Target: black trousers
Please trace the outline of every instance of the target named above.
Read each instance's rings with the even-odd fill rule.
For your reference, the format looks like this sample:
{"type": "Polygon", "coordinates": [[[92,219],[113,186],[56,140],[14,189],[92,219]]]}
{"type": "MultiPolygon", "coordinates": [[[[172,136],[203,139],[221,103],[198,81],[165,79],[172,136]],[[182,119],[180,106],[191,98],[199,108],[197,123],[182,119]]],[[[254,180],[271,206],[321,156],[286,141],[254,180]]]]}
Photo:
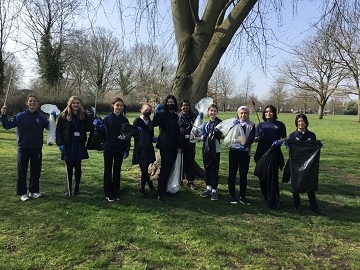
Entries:
{"type": "Polygon", "coordinates": [[[240,181],[240,197],[245,198],[246,191],[247,185],[247,176],[249,168],[250,159],[249,152],[247,151],[239,151],[229,149],[229,168],[228,187],[230,196],[235,197],[235,185],[237,172],[239,171],[240,181]]]}
{"type": "MultiPolygon", "coordinates": [[[[316,208],[318,207],[317,204],[315,193],[314,191],[310,191],[308,192],[307,193],[308,197],[311,208],[316,208]]],[[[293,193],[294,205],[294,207],[299,207],[301,203],[300,200],[300,195],[297,193],[293,193]]]]}
{"type": "Polygon", "coordinates": [[[115,152],[107,150],[103,150],[104,162],[104,193],[106,197],[112,197],[119,198],[120,194],[120,181],[121,167],[123,160],[124,150],[118,151],[120,152],[115,152]]]}
{"type": "Polygon", "coordinates": [[[207,186],[211,185],[212,189],[217,189],[219,176],[218,177],[219,169],[220,157],[220,153],[216,153],[216,155],[215,157],[207,167],[205,166],[204,172],[205,174],[205,182],[207,186]]]}
{"type": "Polygon", "coordinates": [[[139,164],[139,165],[141,172],[141,177],[140,188],[143,192],[144,191],[146,183],[149,185],[149,188],[154,188],[153,183],[150,179],[150,176],[148,170],[149,164],[139,164]]]}
{"type": "Polygon", "coordinates": [[[73,171],[75,175],[75,192],[79,192],[79,189],[80,181],[82,173],[81,164],[81,160],[77,160],[79,161],[65,161],[67,170],[68,182],[69,180],[70,193],[72,190],[72,185],[73,171]]]}
{"type": "Polygon", "coordinates": [[[183,156],[183,170],[184,174],[182,175],[186,175],[186,179],[190,182],[195,180],[195,172],[194,168],[195,158],[195,143],[191,143],[187,140],[186,142],[183,142],[183,146],[182,150],[183,156]]]}
{"type": "Polygon", "coordinates": [[[177,149],[175,148],[176,149],[166,150],[161,150],[160,148],[161,162],[161,167],[158,179],[158,183],[157,196],[163,197],[166,192],[166,189],[169,177],[173,166],[177,156],[177,149]]]}
{"type": "Polygon", "coordinates": [[[23,195],[27,193],[27,186],[26,181],[28,166],[30,161],[30,170],[29,193],[39,193],[39,181],[41,172],[42,162],[42,148],[18,148],[17,163],[17,173],[18,177],[17,182],[17,195],[23,195]]]}

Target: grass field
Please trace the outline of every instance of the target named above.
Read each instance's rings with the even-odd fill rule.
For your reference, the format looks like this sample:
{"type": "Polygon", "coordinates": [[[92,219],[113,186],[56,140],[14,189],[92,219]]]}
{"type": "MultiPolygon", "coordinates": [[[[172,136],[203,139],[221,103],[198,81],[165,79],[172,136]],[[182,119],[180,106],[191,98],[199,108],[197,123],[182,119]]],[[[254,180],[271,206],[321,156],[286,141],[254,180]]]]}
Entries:
{"type": "MultiPolygon", "coordinates": [[[[311,212],[306,195],[301,195],[303,211],[301,215],[295,213],[289,184],[280,183],[280,191],[283,204],[280,210],[270,210],[262,201],[258,180],[253,174],[255,162],[251,161],[247,196],[252,202],[251,206],[229,204],[227,190],[228,156],[225,147],[221,156],[219,201],[210,201],[199,196],[205,186],[201,179],[195,179],[202,189],[194,191],[182,186],[180,191],[171,197],[167,196],[163,204],[156,203],[156,194],[148,191],[148,198],[140,198],[137,193],[139,185],[139,168],[131,164],[131,155],[122,165],[121,185],[122,199],[111,204],[104,199],[102,184],[103,161],[101,152],[90,151],[90,159],[83,162],[83,175],[80,187],[81,195],[68,198],[63,196],[65,189],[65,168],[57,147],[44,145],[43,152],[43,167],[40,186],[43,197],[23,203],[15,194],[16,178],[16,157],[15,130],[0,129],[1,181],[0,214],[0,269],[216,269],[360,269],[360,210],[359,125],[355,116],[325,116],[323,120],[317,120],[315,115],[308,115],[310,123],[309,129],[314,132],[324,145],[321,151],[318,199],[319,206],[328,216],[318,216],[311,212]]],[[[285,123],[288,134],[295,130],[294,121],[295,115],[279,113],[279,120],[285,123]]],[[[220,113],[219,118],[224,119],[234,117],[235,113],[220,113]]],[[[201,152],[199,143],[196,158],[201,165],[201,152]]],[[[128,117],[131,122],[138,114],[129,112],[128,117]]],[[[251,115],[252,121],[257,122],[256,115],[251,115]]],[[[283,146],[284,157],[288,156],[283,146]]]]}

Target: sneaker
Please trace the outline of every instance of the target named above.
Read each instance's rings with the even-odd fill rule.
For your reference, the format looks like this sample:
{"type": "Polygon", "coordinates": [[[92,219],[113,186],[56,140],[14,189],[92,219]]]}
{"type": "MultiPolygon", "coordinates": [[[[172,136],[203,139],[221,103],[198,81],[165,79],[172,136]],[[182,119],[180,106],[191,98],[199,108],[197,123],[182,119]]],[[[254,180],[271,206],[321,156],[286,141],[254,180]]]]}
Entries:
{"type": "Polygon", "coordinates": [[[213,201],[218,200],[218,197],[217,192],[212,192],[211,195],[211,200],[213,201]]]}
{"type": "Polygon", "coordinates": [[[164,202],[163,201],[163,198],[160,196],[157,197],[157,202],[160,203],[164,202]]]}
{"type": "Polygon", "coordinates": [[[187,186],[192,189],[195,190],[199,189],[198,188],[192,181],[190,182],[188,182],[187,186]]]}
{"type": "Polygon", "coordinates": [[[66,193],[63,195],[67,197],[73,195],[71,192],[69,196],[69,193],[68,192],[64,192],[66,193]]]}
{"type": "Polygon", "coordinates": [[[247,199],[243,197],[240,197],[239,200],[240,203],[246,205],[251,205],[251,204],[250,200],[247,199]]]}
{"type": "Polygon", "coordinates": [[[199,195],[204,198],[205,198],[211,194],[212,193],[211,190],[207,189],[199,195]]]}
{"type": "Polygon", "coordinates": [[[42,196],[41,195],[40,193],[29,193],[29,197],[32,198],[36,199],[42,196]]]}
{"type": "Polygon", "coordinates": [[[110,202],[114,202],[116,200],[114,198],[109,196],[110,197],[106,197],[106,200],[110,202]]]}
{"type": "Polygon", "coordinates": [[[230,196],[230,203],[233,204],[237,204],[239,202],[237,198],[234,196],[230,196]]]}
{"type": "Polygon", "coordinates": [[[28,201],[29,199],[28,195],[26,194],[25,194],[20,197],[20,198],[22,202],[28,201]]]}

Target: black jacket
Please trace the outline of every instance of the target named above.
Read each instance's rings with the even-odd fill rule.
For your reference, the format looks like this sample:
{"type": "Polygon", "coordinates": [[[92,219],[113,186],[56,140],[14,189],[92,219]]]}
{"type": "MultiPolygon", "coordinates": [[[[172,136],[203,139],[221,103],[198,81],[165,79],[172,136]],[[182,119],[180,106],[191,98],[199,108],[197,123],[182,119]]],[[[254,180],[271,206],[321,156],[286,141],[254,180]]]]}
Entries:
{"type": "Polygon", "coordinates": [[[180,130],[178,122],[178,115],[169,111],[163,111],[160,113],[155,113],[153,120],[153,126],[159,126],[159,134],[156,146],[158,149],[165,150],[171,150],[181,148],[180,135],[180,130]]]}
{"type": "Polygon", "coordinates": [[[72,139],[75,131],[80,133],[80,137],[79,138],[81,143],[86,143],[87,137],[87,131],[90,131],[92,123],[92,119],[85,114],[85,119],[81,120],[69,121],[66,119],[66,115],[62,113],[59,118],[57,123],[56,130],[56,143],[58,146],[63,145],[68,145],[72,143],[72,139]]]}
{"type": "Polygon", "coordinates": [[[102,132],[105,136],[104,146],[104,150],[112,151],[115,152],[119,152],[122,150],[129,153],[130,145],[129,141],[123,140],[122,140],[118,138],[121,133],[121,128],[122,124],[129,124],[129,122],[127,118],[122,114],[121,113],[118,117],[113,113],[109,113],[111,114],[106,115],[103,120],[101,125],[100,128],[102,132]]]}

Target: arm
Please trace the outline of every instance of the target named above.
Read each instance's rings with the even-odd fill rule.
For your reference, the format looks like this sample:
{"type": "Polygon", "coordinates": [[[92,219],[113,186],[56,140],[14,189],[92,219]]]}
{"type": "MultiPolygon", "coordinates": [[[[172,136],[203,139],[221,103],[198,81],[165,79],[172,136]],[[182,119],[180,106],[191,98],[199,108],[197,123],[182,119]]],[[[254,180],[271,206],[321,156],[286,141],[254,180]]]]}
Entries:
{"type": "Polygon", "coordinates": [[[245,148],[249,147],[255,140],[255,124],[250,132],[249,136],[244,145],[243,144],[244,148],[245,148]]]}
{"type": "Polygon", "coordinates": [[[64,145],[63,134],[63,123],[64,119],[60,114],[60,118],[59,116],[58,121],[56,127],[56,143],[58,146],[63,145],[64,145]]]}

